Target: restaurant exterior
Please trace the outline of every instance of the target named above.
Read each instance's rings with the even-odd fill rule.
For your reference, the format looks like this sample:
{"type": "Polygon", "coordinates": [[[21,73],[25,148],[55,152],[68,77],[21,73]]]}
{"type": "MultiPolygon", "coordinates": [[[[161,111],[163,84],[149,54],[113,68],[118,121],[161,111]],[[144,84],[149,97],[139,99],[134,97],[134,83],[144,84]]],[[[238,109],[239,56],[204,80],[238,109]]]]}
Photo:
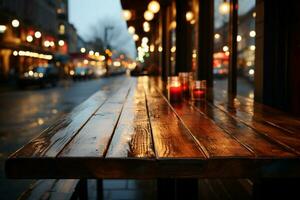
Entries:
{"type": "Polygon", "coordinates": [[[0,72],[1,80],[8,80],[9,78],[13,78],[29,70],[35,66],[47,66],[50,61],[53,61],[54,55],[63,55],[68,53],[68,39],[66,29],[67,25],[67,1],[54,0],[50,1],[30,1],[32,2],[11,0],[9,1],[2,1],[0,5],[1,14],[0,19],[0,72]]]}
{"type": "MultiPolygon", "coordinates": [[[[300,114],[299,103],[300,98],[298,90],[299,86],[298,76],[299,72],[297,57],[299,57],[299,41],[296,36],[299,32],[299,4],[295,1],[288,3],[282,1],[248,0],[231,1],[227,0],[193,0],[183,1],[179,0],[143,1],[133,0],[127,1],[121,0],[124,11],[124,16],[127,21],[128,29],[136,43],[139,57],[151,58],[155,62],[156,70],[165,81],[169,76],[176,75],[180,72],[194,72],[196,78],[207,81],[208,87],[214,87],[214,67],[224,65],[226,66],[219,71],[226,72],[227,91],[235,95],[238,94],[237,89],[239,87],[238,78],[243,75],[252,85],[253,90],[248,97],[262,103],[296,114],[300,114]],[[149,40],[146,44],[142,42],[145,37],[149,40]]],[[[138,58],[143,62],[145,60],[138,58]]]]}

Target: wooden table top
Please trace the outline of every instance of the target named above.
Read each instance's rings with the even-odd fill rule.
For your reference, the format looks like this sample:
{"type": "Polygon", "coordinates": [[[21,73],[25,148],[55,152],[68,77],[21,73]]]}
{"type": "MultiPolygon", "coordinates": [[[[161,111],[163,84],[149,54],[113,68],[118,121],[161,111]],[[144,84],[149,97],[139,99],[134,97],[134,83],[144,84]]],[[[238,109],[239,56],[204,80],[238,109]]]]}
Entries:
{"type": "Polygon", "coordinates": [[[300,177],[300,119],[290,117],[282,112],[241,97],[233,99],[227,98],[225,93],[219,91],[209,94],[210,101],[205,101],[198,103],[187,101],[174,105],[170,104],[164,94],[164,84],[157,78],[150,78],[146,77],[121,79],[109,79],[106,86],[76,108],[69,114],[61,118],[54,124],[6,160],[6,175],[10,178],[111,178],[181,178],[188,177],[211,178],[229,178],[300,177]]]}

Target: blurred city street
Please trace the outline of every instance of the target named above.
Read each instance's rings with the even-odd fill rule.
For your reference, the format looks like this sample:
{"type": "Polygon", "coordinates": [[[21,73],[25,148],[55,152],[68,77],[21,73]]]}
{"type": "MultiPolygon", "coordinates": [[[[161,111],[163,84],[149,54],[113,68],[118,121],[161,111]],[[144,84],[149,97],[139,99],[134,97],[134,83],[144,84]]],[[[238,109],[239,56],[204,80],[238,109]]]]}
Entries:
{"type": "MultiPolygon", "coordinates": [[[[1,199],[5,198],[10,199],[16,199],[23,191],[27,189],[32,181],[28,180],[24,181],[10,180],[5,179],[4,170],[4,163],[6,158],[12,153],[40,134],[42,130],[46,128],[63,115],[70,112],[75,107],[101,88],[106,84],[109,83],[111,78],[103,78],[99,79],[79,82],[67,81],[60,82],[58,86],[54,88],[48,88],[42,89],[33,87],[25,90],[18,90],[2,93],[0,93],[0,101],[1,105],[0,114],[0,166],[1,173],[0,184],[0,193],[1,199]]],[[[116,81],[123,78],[116,77],[116,81]]]]}

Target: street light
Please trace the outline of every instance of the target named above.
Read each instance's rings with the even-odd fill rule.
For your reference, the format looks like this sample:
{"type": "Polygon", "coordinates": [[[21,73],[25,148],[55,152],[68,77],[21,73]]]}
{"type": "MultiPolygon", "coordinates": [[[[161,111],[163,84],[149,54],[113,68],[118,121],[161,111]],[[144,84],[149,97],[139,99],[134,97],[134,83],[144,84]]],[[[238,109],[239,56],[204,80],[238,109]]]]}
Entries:
{"type": "Polygon", "coordinates": [[[138,41],[139,40],[139,36],[136,34],[134,34],[133,37],[134,41],[138,41]]]}
{"type": "Polygon", "coordinates": [[[160,9],[160,5],[159,2],[158,2],[154,0],[152,1],[148,4],[148,10],[152,12],[153,13],[158,13],[160,9]]]}
{"type": "Polygon", "coordinates": [[[41,32],[40,31],[36,31],[34,35],[36,39],[37,37],[37,39],[40,38],[41,38],[41,32]]]}
{"type": "Polygon", "coordinates": [[[80,50],[81,53],[85,53],[86,51],[86,50],[83,46],[80,50]]]}
{"type": "Polygon", "coordinates": [[[214,35],[214,37],[216,40],[220,39],[221,35],[217,33],[214,35]]]}
{"type": "Polygon", "coordinates": [[[33,37],[30,35],[29,34],[26,38],[27,43],[28,42],[32,42],[33,41],[33,37]]]}
{"type": "Polygon", "coordinates": [[[6,31],[7,27],[4,25],[0,25],[0,33],[4,33],[6,31]]]}
{"type": "Polygon", "coordinates": [[[14,28],[15,28],[19,27],[20,23],[19,20],[15,19],[14,20],[13,19],[11,23],[14,28]]]}
{"type": "Polygon", "coordinates": [[[148,10],[144,12],[144,16],[145,20],[149,21],[153,20],[154,16],[154,14],[150,11],[148,10]]]}
{"type": "Polygon", "coordinates": [[[230,11],[230,4],[231,3],[227,2],[227,0],[225,0],[220,4],[219,9],[220,14],[225,15],[229,13],[230,11]]]}
{"type": "Polygon", "coordinates": [[[249,36],[251,37],[255,37],[256,36],[256,32],[253,30],[249,32],[249,36]]]}
{"type": "Polygon", "coordinates": [[[150,30],[150,26],[149,22],[145,21],[143,24],[143,29],[145,32],[149,32],[150,30]]]}
{"type": "Polygon", "coordinates": [[[132,18],[132,14],[130,10],[123,10],[123,16],[126,21],[128,21],[132,18]]]}
{"type": "Polygon", "coordinates": [[[186,14],[186,19],[189,23],[192,19],[193,21],[194,15],[192,11],[188,11],[186,14]]]}
{"type": "Polygon", "coordinates": [[[128,32],[131,34],[134,34],[135,32],[135,28],[133,26],[129,26],[128,28],[128,32]]]}
{"type": "Polygon", "coordinates": [[[58,44],[60,45],[58,46],[63,46],[65,44],[64,40],[59,40],[58,44]]]}

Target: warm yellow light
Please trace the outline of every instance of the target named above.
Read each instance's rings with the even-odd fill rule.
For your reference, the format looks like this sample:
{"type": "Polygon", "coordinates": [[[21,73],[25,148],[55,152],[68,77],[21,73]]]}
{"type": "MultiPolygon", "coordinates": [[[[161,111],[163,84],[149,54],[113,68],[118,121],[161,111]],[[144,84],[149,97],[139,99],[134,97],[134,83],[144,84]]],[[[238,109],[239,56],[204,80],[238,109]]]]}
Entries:
{"type": "Polygon", "coordinates": [[[170,25],[170,29],[176,29],[177,24],[176,21],[172,21],[170,25]]]}
{"type": "Polygon", "coordinates": [[[135,28],[133,26],[129,26],[131,27],[128,27],[128,31],[130,34],[134,34],[135,32],[135,28]]]}
{"type": "Polygon", "coordinates": [[[103,61],[107,58],[103,55],[101,55],[100,58],[101,61],[103,61]]]}
{"type": "Polygon", "coordinates": [[[20,23],[19,20],[15,19],[14,20],[13,19],[11,23],[14,28],[15,28],[19,27],[20,23]]]}
{"type": "Polygon", "coordinates": [[[6,31],[7,27],[4,25],[0,25],[0,33],[4,33],[6,31]]]}
{"type": "Polygon", "coordinates": [[[95,52],[95,56],[99,56],[101,54],[99,52],[95,52]]]}
{"type": "Polygon", "coordinates": [[[13,55],[16,56],[18,56],[18,51],[13,51],[13,55]]]}
{"type": "Polygon", "coordinates": [[[82,47],[80,50],[81,53],[85,53],[86,51],[86,49],[82,47]]]}
{"type": "Polygon", "coordinates": [[[150,46],[150,52],[154,52],[155,51],[155,47],[152,43],[150,46]]]}
{"type": "Polygon", "coordinates": [[[173,53],[177,52],[176,51],[176,46],[173,46],[170,51],[173,53]]]}
{"type": "Polygon", "coordinates": [[[94,51],[90,50],[89,53],[89,55],[94,55],[94,51]]]}
{"type": "Polygon", "coordinates": [[[59,40],[58,44],[60,45],[58,46],[63,46],[65,44],[64,40],[59,40]]]}
{"type": "Polygon", "coordinates": [[[144,37],[143,36],[142,41],[143,44],[147,44],[149,41],[150,40],[146,37],[144,37]]]}
{"type": "Polygon", "coordinates": [[[132,16],[132,14],[130,10],[123,10],[123,18],[127,21],[131,20],[132,16]]]}
{"type": "Polygon", "coordinates": [[[256,18],[256,12],[253,12],[252,14],[253,18],[256,18]]]}
{"type": "Polygon", "coordinates": [[[230,54],[229,50],[228,52],[227,50],[225,53],[226,56],[229,56],[230,54]]]}
{"type": "Polygon", "coordinates": [[[134,41],[138,41],[139,40],[139,36],[136,34],[134,34],[133,37],[134,41]]]}
{"type": "Polygon", "coordinates": [[[145,20],[149,21],[153,20],[154,16],[154,14],[150,11],[148,10],[144,12],[144,16],[145,20]]]}
{"type": "Polygon", "coordinates": [[[148,4],[148,10],[152,12],[153,13],[158,13],[160,9],[160,5],[159,2],[158,2],[154,0],[152,1],[148,4]]]}
{"type": "Polygon", "coordinates": [[[26,38],[27,43],[28,42],[32,42],[33,41],[33,37],[30,35],[29,34],[26,38]]]}
{"type": "Polygon", "coordinates": [[[163,50],[162,46],[159,46],[158,49],[159,52],[162,52],[163,50]]]}
{"type": "Polygon", "coordinates": [[[88,64],[88,60],[86,59],[82,62],[86,65],[88,64]]]}
{"type": "Polygon", "coordinates": [[[250,48],[250,50],[254,51],[256,48],[256,46],[255,45],[251,45],[250,48]]]}
{"type": "Polygon", "coordinates": [[[226,52],[230,49],[229,48],[228,46],[223,46],[223,51],[226,52]]]}
{"type": "Polygon", "coordinates": [[[149,22],[145,21],[143,24],[143,29],[145,32],[149,32],[150,30],[150,26],[149,22]]]}
{"type": "Polygon", "coordinates": [[[55,46],[55,45],[54,41],[51,41],[50,44],[51,47],[55,46]]]}
{"type": "Polygon", "coordinates": [[[226,1],[225,1],[221,3],[219,7],[219,10],[220,14],[224,15],[229,13],[230,11],[230,3],[226,1]]]}
{"type": "Polygon", "coordinates": [[[241,35],[237,35],[237,42],[240,42],[242,40],[242,36],[241,35]]]}
{"type": "Polygon", "coordinates": [[[193,20],[194,16],[193,12],[192,11],[188,11],[186,14],[186,20],[189,21],[193,20]]]}
{"type": "Polygon", "coordinates": [[[256,35],[256,33],[253,29],[251,32],[250,30],[249,36],[251,37],[255,37],[256,35]]]}
{"type": "Polygon", "coordinates": [[[35,34],[35,38],[41,38],[42,35],[40,31],[36,31],[35,34]]]}
{"type": "Polygon", "coordinates": [[[214,35],[214,38],[218,40],[219,38],[220,40],[221,35],[217,33],[214,35]]]}

